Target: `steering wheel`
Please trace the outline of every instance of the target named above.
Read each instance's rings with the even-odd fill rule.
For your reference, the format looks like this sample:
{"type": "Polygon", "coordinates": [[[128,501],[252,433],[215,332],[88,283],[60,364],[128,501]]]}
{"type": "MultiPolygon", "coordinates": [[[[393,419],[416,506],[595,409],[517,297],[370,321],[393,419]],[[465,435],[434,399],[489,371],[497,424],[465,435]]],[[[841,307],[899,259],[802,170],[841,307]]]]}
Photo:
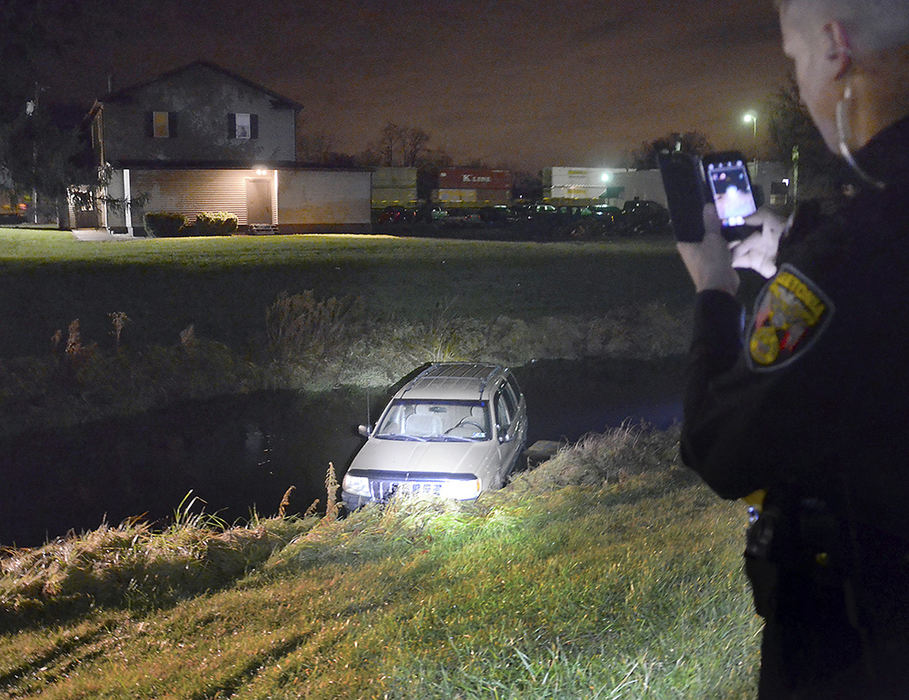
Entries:
{"type": "Polygon", "coordinates": [[[485,433],[485,429],[480,425],[471,420],[463,419],[454,426],[446,430],[444,434],[447,434],[454,430],[458,428],[466,425],[475,427],[480,433],[485,433]]]}

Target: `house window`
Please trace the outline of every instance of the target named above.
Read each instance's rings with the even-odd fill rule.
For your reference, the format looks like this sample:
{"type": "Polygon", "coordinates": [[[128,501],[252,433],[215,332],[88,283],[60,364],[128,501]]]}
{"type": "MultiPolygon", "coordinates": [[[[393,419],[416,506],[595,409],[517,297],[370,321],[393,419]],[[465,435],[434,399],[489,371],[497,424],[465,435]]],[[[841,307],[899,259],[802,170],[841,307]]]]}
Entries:
{"type": "Polygon", "coordinates": [[[177,116],[176,112],[158,111],[147,112],[146,128],[147,136],[155,138],[175,138],[177,135],[177,116]]]}
{"type": "Polygon", "coordinates": [[[236,116],[236,138],[241,139],[250,139],[250,115],[247,113],[238,113],[236,116]]]}
{"type": "Polygon", "coordinates": [[[230,113],[228,116],[228,137],[232,139],[243,139],[245,140],[258,138],[258,115],[249,113],[230,113]]]}

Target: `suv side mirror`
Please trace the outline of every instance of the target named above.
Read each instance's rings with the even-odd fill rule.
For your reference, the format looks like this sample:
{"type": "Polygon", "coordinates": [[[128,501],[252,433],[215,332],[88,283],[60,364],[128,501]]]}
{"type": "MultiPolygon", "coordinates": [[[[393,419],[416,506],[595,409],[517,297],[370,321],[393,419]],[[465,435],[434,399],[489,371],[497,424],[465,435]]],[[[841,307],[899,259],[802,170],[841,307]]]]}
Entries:
{"type": "Polygon", "coordinates": [[[360,436],[368,438],[372,430],[372,426],[362,425],[363,424],[357,426],[357,432],[360,436]]]}

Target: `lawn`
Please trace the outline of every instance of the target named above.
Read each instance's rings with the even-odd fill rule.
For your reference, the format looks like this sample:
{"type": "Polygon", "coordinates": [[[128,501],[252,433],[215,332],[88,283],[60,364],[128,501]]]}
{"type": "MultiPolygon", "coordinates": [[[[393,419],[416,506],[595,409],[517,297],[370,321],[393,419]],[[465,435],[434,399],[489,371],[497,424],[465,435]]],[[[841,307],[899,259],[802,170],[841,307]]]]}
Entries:
{"type": "Polygon", "coordinates": [[[283,290],[293,295],[311,289],[320,298],[360,296],[372,318],[405,322],[430,319],[443,311],[452,316],[487,320],[502,316],[524,319],[571,314],[596,315],[612,309],[643,306],[651,302],[666,304],[674,313],[691,302],[691,288],[670,240],[581,243],[526,243],[352,235],[247,236],[86,242],[74,240],[68,232],[0,229],[0,312],[6,323],[0,340],[0,358],[46,353],[53,333],[79,318],[84,338],[101,343],[109,341],[109,313],[125,312],[132,321],[123,338],[136,346],[176,343],[182,329],[193,323],[198,335],[227,344],[236,352],[247,353],[262,345],[265,311],[283,290]]]}

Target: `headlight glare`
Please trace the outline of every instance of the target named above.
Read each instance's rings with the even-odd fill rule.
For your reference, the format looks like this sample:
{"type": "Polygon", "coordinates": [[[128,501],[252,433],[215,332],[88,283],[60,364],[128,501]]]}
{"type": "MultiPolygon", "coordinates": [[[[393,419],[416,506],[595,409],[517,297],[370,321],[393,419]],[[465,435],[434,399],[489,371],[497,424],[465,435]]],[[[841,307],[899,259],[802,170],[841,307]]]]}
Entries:
{"type": "Polygon", "coordinates": [[[461,500],[465,500],[476,499],[480,492],[480,482],[478,478],[468,480],[453,480],[444,482],[440,490],[440,497],[461,500]]]}
{"type": "Polygon", "coordinates": [[[347,474],[342,481],[342,487],[344,491],[353,495],[366,496],[370,496],[369,480],[368,477],[358,476],[354,476],[347,474]]]}

